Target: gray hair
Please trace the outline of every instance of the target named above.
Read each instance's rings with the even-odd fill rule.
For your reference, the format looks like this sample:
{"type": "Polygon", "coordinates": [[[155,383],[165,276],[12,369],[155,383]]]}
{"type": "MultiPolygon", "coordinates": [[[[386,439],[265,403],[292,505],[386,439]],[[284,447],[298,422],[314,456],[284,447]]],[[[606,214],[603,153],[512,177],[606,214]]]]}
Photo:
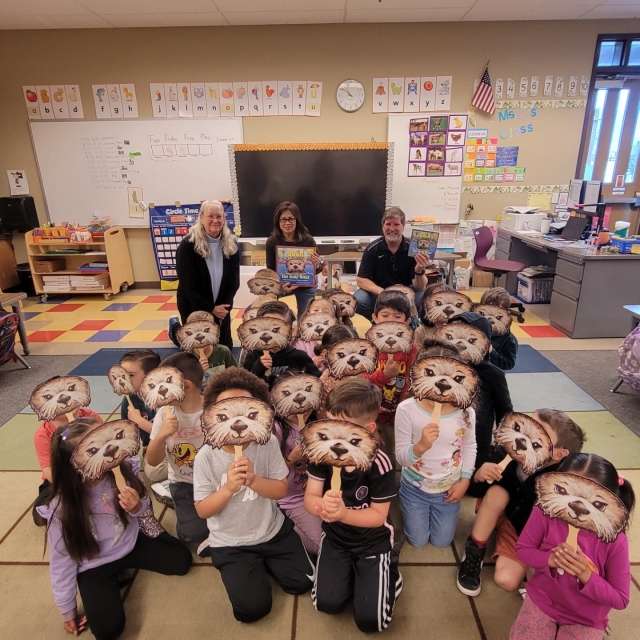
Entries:
{"type": "Polygon", "coordinates": [[[380,224],[384,224],[387,219],[395,218],[399,218],[404,226],[405,222],[405,214],[401,208],[393,206],[385,210],[380,224]]]}
{"type": "Polygon", "coordinates": [[[224,223],[221,232],[221,246],[224,257],[227,258],[237,253],[238,249],[237,238],[231,231],[227,225],[223,205],[218,200],[206,200],[202,202],[198,220],[184,239],[193,243],[196,253],[205,259],[209,256],[210,250],[208,239],[209,237],[204,228],[201,221],[202,216],[210,212],[219,213],[223,215],[224,223]]]}

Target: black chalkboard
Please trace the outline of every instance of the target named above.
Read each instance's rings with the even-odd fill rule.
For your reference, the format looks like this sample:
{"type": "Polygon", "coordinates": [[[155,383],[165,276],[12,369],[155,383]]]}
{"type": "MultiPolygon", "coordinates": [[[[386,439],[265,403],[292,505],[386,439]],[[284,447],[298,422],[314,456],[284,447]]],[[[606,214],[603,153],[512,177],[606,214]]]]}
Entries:
{"type": "Polygon", "coordinates": [[[298,204],[305,224],[313,236],[378,236],[381,231],[381,219],[385,206],[387,179],[387,149],[365,149],[361,150],[316,150],[236,151],[235,158],[242,231],[244,237],[268,237],[273,229],[273,216],[275,208],[280,202],[288,200],[298,204]]]}

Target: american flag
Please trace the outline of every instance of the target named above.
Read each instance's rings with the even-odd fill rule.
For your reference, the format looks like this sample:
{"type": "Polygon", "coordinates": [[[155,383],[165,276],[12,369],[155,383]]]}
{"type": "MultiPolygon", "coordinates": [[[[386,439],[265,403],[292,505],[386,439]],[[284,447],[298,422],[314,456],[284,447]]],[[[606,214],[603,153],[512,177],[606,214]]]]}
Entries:
{"type": "Polygon", "coordinates": [[[496,109],[491,82],[487,65],[485,69],[481,80],[477,87],[471,100],[471,105],[492,115],[494,114],[496,109]]]}

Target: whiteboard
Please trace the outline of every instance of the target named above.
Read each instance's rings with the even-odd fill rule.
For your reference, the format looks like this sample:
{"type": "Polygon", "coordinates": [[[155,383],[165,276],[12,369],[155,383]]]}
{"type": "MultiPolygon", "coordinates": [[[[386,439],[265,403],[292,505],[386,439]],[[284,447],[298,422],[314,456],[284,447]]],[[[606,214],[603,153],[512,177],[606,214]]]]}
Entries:
{"type": "MultiPolygon", "coordinates": [[[[408,177],[409,155],[409,122],[412,118],[429,117],[433,115],[453,115],[451,114],[415,114],[410,115],[389,115],[388,120],[388,142],[394,143],[391,203],[404,211],[408,219],[418,216],[428,216],[435,217],[438,223],[458,223],[462,188],[462,176],[444,177],[408,177]]],[[[464,155],[464,146],[460,152],[464,155]]]]}
{"type": "Polygon", "coordinates": [[[88,223],[94,214],[110,216],[114,225],[126,227],[149,227],[148,213],[136,201],[172,206],[176,201],[192,204],[211,198],[222,200],[231,200],[231,185],[228,145],[243,143],[242,120],[233,118],[220,118],[213,120],[175,120],[155,119],[124,121],[30,122],[31,134],[49,219],[56,223],[63,221],[88,223]]]}

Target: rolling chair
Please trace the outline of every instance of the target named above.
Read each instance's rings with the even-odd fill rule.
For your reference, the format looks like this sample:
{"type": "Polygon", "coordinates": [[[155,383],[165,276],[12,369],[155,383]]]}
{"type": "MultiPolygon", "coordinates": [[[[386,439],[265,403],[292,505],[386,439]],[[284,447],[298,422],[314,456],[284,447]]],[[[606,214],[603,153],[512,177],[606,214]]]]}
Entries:
{"type": "MultiPolygon", "coordinates": [[[[493,274],[492,287],[497,287],[499,278],[508,273],[521,271],[527,266],[523,263],[509,260],[496,260],[488,259],[487,255],[493,244],[494,239],[491,230],[487,227],[483,226],[473,230],[476,243],[476,249],[474,257],[474,265],[478,270],[488,272],[493,274]]],[[[524,318],[522,315],[525,309],[521,303],[512,300],[510,312],[516,318],[519,323],[524,323],[524,318]]]]}

